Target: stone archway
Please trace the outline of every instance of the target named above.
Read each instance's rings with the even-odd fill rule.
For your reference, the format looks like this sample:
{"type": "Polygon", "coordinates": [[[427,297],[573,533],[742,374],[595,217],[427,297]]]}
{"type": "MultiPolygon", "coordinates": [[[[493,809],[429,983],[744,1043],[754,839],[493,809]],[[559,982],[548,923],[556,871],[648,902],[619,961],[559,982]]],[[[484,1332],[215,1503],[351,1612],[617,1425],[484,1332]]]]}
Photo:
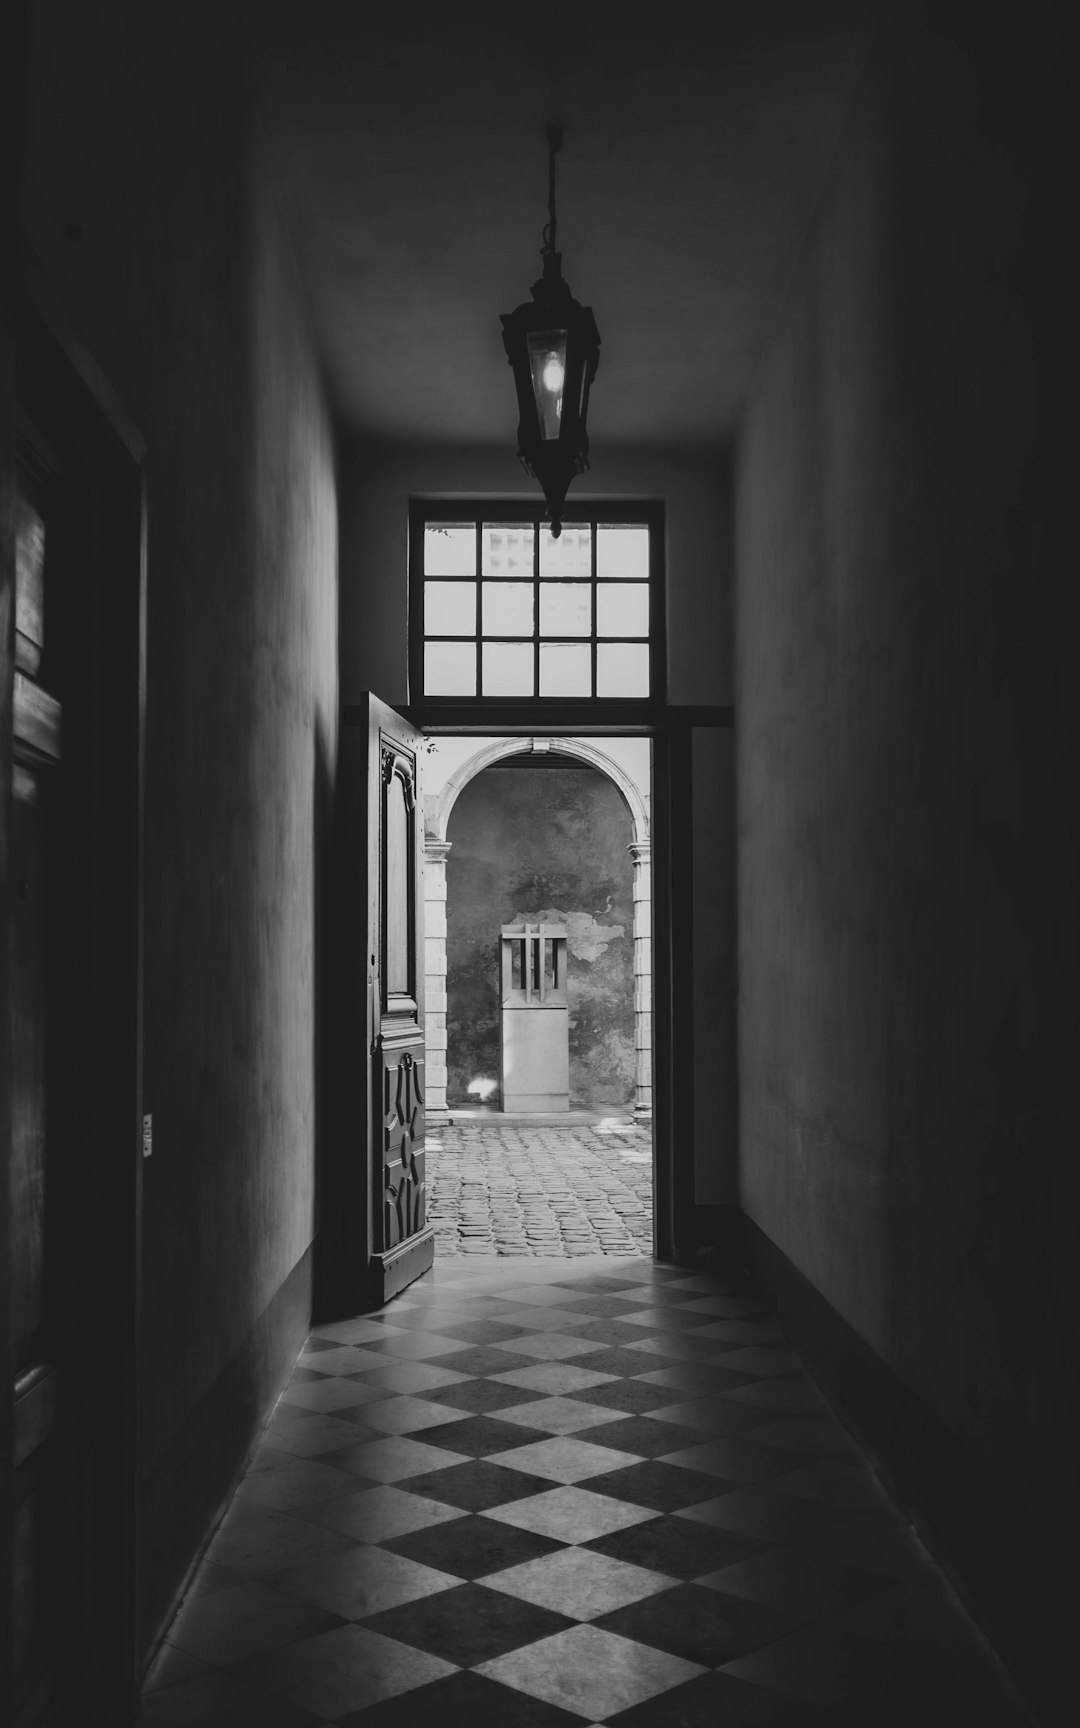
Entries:
{"type": "Polygon", "coordinates": [[[446,838],[449,817],[463,788],[487,767],[504,758],[530,752],[543,754],[555,747],[559,754],[577,757],[610,779],[625,802],[633,824],[633,840],[628,848],[633,864],[633,957],[635,1049],[635,1120],[648,1121],[652,1117],[651,930],[651,837],[646,791],[616,762],[588,739],[539,737],[503,738],[487,742],[452,772],[438,792],[425,798],[425,1006],[427,1053],[427,1119],[444,1120],[447,1112],[447,974],[446,862],[452,845],[446,838]]]}

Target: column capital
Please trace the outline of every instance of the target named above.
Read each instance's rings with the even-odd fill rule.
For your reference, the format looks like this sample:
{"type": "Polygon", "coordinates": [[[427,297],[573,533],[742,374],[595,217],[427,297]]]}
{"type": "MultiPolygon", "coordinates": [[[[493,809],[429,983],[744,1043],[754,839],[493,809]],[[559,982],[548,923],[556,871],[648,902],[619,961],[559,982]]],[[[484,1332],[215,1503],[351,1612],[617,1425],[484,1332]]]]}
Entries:
{"type": "Polygon", "coordinates": [[[425,858],[427,862],[445,862],[451,849],[452,843],[448,841],[429,838],[426,837],[424,842],[425,858]]]}
{"type": "Polygon", "coordinates": [[[651,840],[631,842],[627,849],[635,865],[646,863],[651,860],[651,840]]]}

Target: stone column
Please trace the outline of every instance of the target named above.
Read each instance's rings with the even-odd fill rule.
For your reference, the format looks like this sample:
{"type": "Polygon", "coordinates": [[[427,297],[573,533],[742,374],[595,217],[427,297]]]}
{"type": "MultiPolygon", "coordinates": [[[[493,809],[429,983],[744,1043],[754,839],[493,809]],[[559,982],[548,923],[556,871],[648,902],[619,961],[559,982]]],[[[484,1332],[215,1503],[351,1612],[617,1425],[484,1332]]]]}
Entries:
{"type": "Polygon", "coordinates": [[[634,842],[627,848],[634,863],[633,891],[633,946],[635,1037],[635,1093],[634,1116],[637,1121],[651,1121],[652,1115],[651,879],[651,842],[634,842]]]}
{"type": "Polygon", "coordinates": [[[447,1121],[447,1051],[446,862],[451,846],[450,842],[426,838],[424,878],[426,1096],[426,1118],[429,1125],[447,1121]]]}

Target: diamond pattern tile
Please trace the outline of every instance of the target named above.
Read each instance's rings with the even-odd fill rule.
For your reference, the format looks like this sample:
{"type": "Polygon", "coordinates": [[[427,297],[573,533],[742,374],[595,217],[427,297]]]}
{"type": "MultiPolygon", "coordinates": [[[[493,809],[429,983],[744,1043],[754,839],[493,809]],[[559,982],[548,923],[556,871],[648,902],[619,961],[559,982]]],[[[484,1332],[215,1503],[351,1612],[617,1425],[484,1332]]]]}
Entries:
{"type": "Polygon", "coordinates": [[[459,1257],[374,1314],[320,1326],[311,1338],[153,1669],[144,1698],[143,1728],[422,1728],[458,1721],[482,1728],[880,1728],[1024,1727],[973,1626],[761,1301],[739,1282],[633,1260],[459,1257]]]}
{"type": "Polygon", "coordinates": [[[520,1409],[524,1401],[541,1399],[544,1394],[483,1379],[469,1379],[453,1385],[428,1391],[426,1401],[442,1405],[446,1409],[476,1414],[496,1412],[502,1413],[509,1408],[520,1409]]]}
{"type": "Polygon", "coordinates": [[[579,1398],[561,1397],[541,1398],[539,1408],[529,1405],[515,1405],[499,1408],[498,1415],[503,1421],[544,1428],[551,1434],[568,1434],[583,1431],[599,1424],[607,1425],[629,1414],[594,1402],[585,1395],[579,1398]]]}
{"type": "Polygon", "coordinates": [[[698,1502],[717,1487],[717,1479],[658,1459],[645,1460],[607,1471],[586,1484],[599,1492],[662,1512],[669,1512],[698,1502]]]}
{"type": "Polygon", "coordinates": [[[492,1587],[557,1610],[577,1620],[588,1620],[671,1587],[667,1576],[578,1546],[568,1546],[548,1555],[492,1575],[487,1581],[492,1587]]]}
{"type": "Polygon", "coordinates": [[[336,1728],[441,1728],[441,1724],[461,1724],[473,1728],[582,1728],[582,1715],[549,1703],[472,1670],[463,1670],[361,1712],[337,1718],[336,1728]]]}
{"type": "Polygon", "coordinates": [[[590,1547],[614,1557],[683,1579],[699,1579],[760,1552],[761,1544],[705,1525],[671,1516],[659,1515],[651,1520],[590,1542],[590,1547]]]}
{"type": "Polygon", "coordinates": [[[572,1619],[539,1604],[475,1583],[465,1584],[365,1620],[365,1626],[462,1667],[471,1667],[573,1625],[572,1619]]]}
{"type": "Polygon", "coordinates": [[[604,1718],[611,1728],[856,1728],[852,1723],[839,1724],[835,1716],[797,1706],[788,1698],[720,1672],[706,1672],[649,1700],[604,1718]]]}
{"type": "Polygon", "coordinates": [[[635,1454],[592,1444],[587,1429],[580,1433],[550,1438],[501,1455],[501,1462],[515,1465],[538,1476],[565,1483],[577,1482],[587,1478],[595,1478],[596,1485],[600,1485],[601,1475],[638,1462],[635,1454]]]}
{"type": "Polygon", "coordinates": [[[699,1671],[694,1664],[588,1625],[583,1624],[482,1665],[481,1672],[549,1702],[577,1711],[589,1718],[637,1703],[667,1689],[699,1671]]]}
{"type": "Polygon", "coordinates": [[[447,1411],[443,1408],[441,1425],[425,1429],[423,1437],[426,1443],[442,1447],[457,1454],[472,1457],[483,1457],[549,1438],[549,1431],[542,1427],[535,1427],[496,1416],[473,1416],[446,1422],[447,1411]]]}
{"type": "Polygon", "coordinates": [[[248,1659],[232,1669],[235,1674],[310,1711],[316,1720],[332,1719],[452,1671],[451,1664],[359,1626],[348,1625],[248,1659]]]}
{"type": "Polygon", "coordinates": [[[568,1544],[581,1543],[646,1520],[653,1515],[650,1510],[570,1485],[563,1485],[538,1495],[490,1511],[488,1515],[517,1527],[532,1530],[568,1544]]]}
{"type": "Polygon", "coordinates": [[[460,1508],[385,1484],[303,1507],[301,1515],[306,1519],[368,1543],[377,1543],[411,1531],[450,1521],[463,1515],[460,1508]]]}
{"type": "Polygon", "coordinates": [[[505,1384],[543,1392],[552,1395],[561,1395],[598,1387],[612,1379],[611,1375],[588,1370],[568,1362],[546,1362],[499,1373],[495,1377],[505,1384]]]}
{"type": "Polygon", "coordinates": [[[712,1669],[785,1636],[800,1627],[796,1618],[735,1597],[726,1597],[694,1583],[686,1583],[608,1614],[599,1623],[606,1629],[650,1644],[712,1669]]]}
{"type": "Polygon", "coordinates": [[[471,1512],[480,1512],[542,1491],[547,1484],[541,1476],[489,1459],[471,1459],[466,1462],[449,1466],[409,1479],[413,1491],[425,1497],[460,1507],[471,1512]]]}
{"type": "Polygon", "coordinates": [[[548,1537],[479,1515],[470,1515],[450,1525],[429,1528],[390,1540],[385,1546],[400,1556],[430,1569],[453,1574],[460,1579],[472,1580],[547,1554],[560,1545],[548,1537]]]}

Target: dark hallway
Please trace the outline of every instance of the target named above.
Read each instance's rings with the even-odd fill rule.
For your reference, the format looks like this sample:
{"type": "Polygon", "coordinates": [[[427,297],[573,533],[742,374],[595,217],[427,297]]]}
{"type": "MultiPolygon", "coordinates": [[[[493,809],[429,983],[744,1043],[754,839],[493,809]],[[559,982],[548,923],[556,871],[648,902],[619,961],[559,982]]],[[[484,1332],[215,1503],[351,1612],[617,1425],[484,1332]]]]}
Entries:
{"type": "MultiPolygon", "coordinates": [[[[722,0],[665,7],[643,30],[608,0],[542,15],[482,4],[394,12],[333,0],[15,0],[0,23],[0,1334],[13,1390],[0,1419],[0,1717],[20,1728],[128,1728],[163,1641],[175,1634],[190,1666],[156,1687],[147,1722],[404,1723],[425,1685],[493,1721],[941,1724],[1070,1721],[1070,1608],[1056,1581],[1076,1570],[1077,1304],[1073,1287],[1078,819],[1064,332],[1068,211],[1064,7],[1037,0],[1021,16],[955,0],[722,0]],[[426,903],[420,785],[425,736],[647,740],[652,759],[654,1258],[535,1261],[531,1294],[470,1285],[472,1268],[430,1270],[436,1233],[425,1208],[425,1012],[435,1027],[448,1003],[436,901],[426,903]],[[416,1603],[363,1594],[399,1546],[580,1484],[631,1520],[599,1537],[553,1525],[543,1552],[603,1552],[657,1522],[748,1544],[732,1568],[775,1565],[775,1545],[825,1552],[854,1592],[812,1606],[741,1593],[720,1571],[625,1562],[651,1575],[647,1594],[594,1612],[513,1598],[527,1635],[476,1656],[416,1603]],[[461,1432],[463,1483],[502,1432],[499,1350],[543,1365],[589,1362],[628,1489],[551,1477],[483,1508],[401,1487],[440,1512],[388,1536],[381,1476],[328,1458],[478,1416],[461,1432]],[[524,300],[543,230],[548,170],[545,124],[558,119],[558,245],[602,338],[583,470],[553,536],[540,487],[517,462],[516,399],[499,317],[524,300]],[[260,1564],[223,1579],[248,1630],[195,1648],[176,1613],[251,1504],[332,1536],[358,1611],[280,1592],[260,1564]],[[429,1678],[356,1704],[258,1686],[269,1592],[275,1674],[292,1644],[326,1635],[370,1654],[377,1636],[423,1653],[429,1678]],[[881,1526],[841,1536],[811,1494],[741,1496],[824,1455],[860,1474],[881,1526]],[[550,1635],[591,1660],[626,1636],[644,1691],[565,1692],[513,1651],[550,1635]],[[814,1421],[782,1435],[754,1403],[759,1378],[807,1400],[814,1421]],[[353,1528],[296,1510],[359,1496],[353,1528]],[[754,1369],[782,1337],[792,1365],[754,1369]],[[560,1322],[529,1328],[529,1300],[560,1322]]],[[[450,1582],[505,1632],[485,1570],[450,1582]]],[[[447,861],[429,835],[427,888],[447,861]]]]}

